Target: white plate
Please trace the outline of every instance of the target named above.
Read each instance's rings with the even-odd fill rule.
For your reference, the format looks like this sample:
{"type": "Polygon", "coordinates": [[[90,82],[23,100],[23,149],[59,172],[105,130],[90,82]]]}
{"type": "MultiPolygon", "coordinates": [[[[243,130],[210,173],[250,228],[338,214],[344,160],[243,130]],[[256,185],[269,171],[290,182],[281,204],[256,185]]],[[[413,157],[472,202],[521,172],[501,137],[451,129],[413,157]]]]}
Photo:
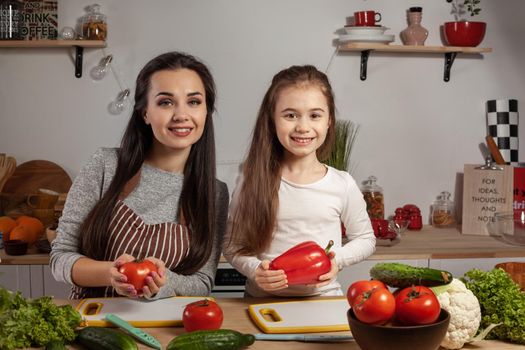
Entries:
{"type": "Polygon", "coordinates": [[[382,43],[389,43],[394,41],[395,35],[391,34],[372,35],[356,34],[348,34],[344,35],[339,35],[339,42],[361,42],[382,43]]]}
{"type": "Polygon", "coordinates": [[[382,26],[376,26],[372,27],[368,26],[347,26],[343,28],[345,30],[347,34],[364,34],[377,35],[382,34],[389,28],[382,26]]]}

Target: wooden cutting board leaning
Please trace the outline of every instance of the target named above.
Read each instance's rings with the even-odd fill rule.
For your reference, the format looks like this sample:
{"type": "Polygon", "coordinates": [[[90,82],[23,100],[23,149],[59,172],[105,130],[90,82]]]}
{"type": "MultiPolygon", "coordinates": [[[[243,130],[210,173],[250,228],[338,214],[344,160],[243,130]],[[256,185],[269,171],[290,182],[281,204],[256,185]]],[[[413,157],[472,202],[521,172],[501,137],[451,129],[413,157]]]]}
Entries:
{"type": "MultiPolygon", "coordinates": [[[[33,215],[33,209],[26,205],[27,196],[37,193],[40,188],[51,190],[60,193],[64,198],[72,184],[72,180],[63,168],[53,162],[45,160],[32,160],[19,165],[5,181],[0,196],[0,210],[6,215],[17,217],[21,215],[33,215]]],[[[64,200],[59,200],[60,208],[55,207],[55,211],[62,209],[64,200]]]]}
{"type": "Polygon", "coordinates": [[[265,333],[300,333],[319,332],[348,331],[349,327],[346,315],[349,307],[346,297],[322,300],[313,300],[254,304],[250,305],[248,309],[250,316],[257,326],[265,333]]]}
{"type": "Polygon", "coordinates": [[[136,327],[159,327],[182,326],[182,317],[185,306],[189,303],[204,299],[204,297],[174,297],[156,300],[152,300],[134,299],[121,297],[115,298],[88,298],[81,300],[77,308],[85,322],[89,326],[112,327],[111,323],[105,320],[106,315],[110,314],[114,314],[136,327]]]}
{"type": "Polygon", "coordinates": [[[44,188],[61,193],[67,193],[72,184],[71,179],[64,169],[55,163],[45,160],[33,160],[21,164],[17,166],[14,172],[4,185],[2,193],[23,194],[27,195],[36,193],[39,188],[44,188]]]}

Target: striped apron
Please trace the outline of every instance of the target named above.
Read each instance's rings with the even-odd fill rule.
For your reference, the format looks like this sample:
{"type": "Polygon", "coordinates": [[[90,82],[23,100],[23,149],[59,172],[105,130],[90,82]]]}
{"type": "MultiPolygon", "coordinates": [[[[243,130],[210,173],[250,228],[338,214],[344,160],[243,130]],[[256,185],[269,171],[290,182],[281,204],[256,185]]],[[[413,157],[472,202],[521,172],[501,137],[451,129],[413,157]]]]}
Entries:
{"type": "MultiPolygon", "coordinates": [[[[112,214],[104,257],[104,261],[113,261],[123,254],[129,254],[139,260],[149,257],[154,257],[163,261],[167,269],[174,269],[189,254],[191,230],[184,223],[183,217],[181,224],[173,222],[167,222],[156,224],[147,224],[124,203],[124,199],[130,194],[137,185],[140,179],[140,170],[126,185],[119,197],[112,214]]],[[[73,286],[70,296],[71,300],[90,297],[113,297],[118,295],[111,286],[103,287],[85,287],[73,286]]]]}

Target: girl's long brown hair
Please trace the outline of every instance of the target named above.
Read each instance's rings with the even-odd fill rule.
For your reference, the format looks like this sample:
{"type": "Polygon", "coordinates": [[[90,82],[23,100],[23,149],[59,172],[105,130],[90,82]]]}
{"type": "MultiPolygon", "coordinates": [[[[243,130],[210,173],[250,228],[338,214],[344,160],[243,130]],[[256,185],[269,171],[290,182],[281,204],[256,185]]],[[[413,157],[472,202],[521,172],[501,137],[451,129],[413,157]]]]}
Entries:
{"type": "MultiPolygon", "coordinates": [[[[274,117],[276,102],[280,92],[285,88],[292,86],[318,86],[326,98],[329,111],[330,125],[335,126],[335,105],[333,91],[326,75],[310,65],[304,66],[292,66],[277,73],[263,99],[252,134],[252,139],[248,154],[243,165],[243,183],[238,196],[238,203],[232,219],[230,244],[233,243],[238,249],[237,253],[244,255],[256,255],[267,249],[270,244],[275,227],[278,207],[278,193],[281,177],[281,163],[284,153],[284,149],[277,138],[274,117]]],[[[317,155],[320,160],[327,158],[330,153],[335,136],[334,127],[329,127],[325,141],[317,151],[317,155]]]]}
{"type": "Polygon", "coordinates": [[[148,104],[147,97],[150,88],[151,78],[154,73],[165,70],[190,69],[198,74],[204,85],[207,113],[203,135],[192,147],[184,169],[184,181],[179,203],[179,209],[191,229],[189,255],[173,270],[178,273],[190,274],[196,271],[206,263],[211,253],[215,231],[215,184],[216,172],[214,130],[212,117],[216,95],[214,80],[207,67],[193,56],[177,52],[169,52],[156,57],[144,66],[137,77],[134,109],[122,139],[118,155],[116,172],[107,190],[88,215],[81,226],[81,252],[94,260],[103,260],[108,240],[108,230],[114,207],[125,185],[140,169],[153,143],[154,136],[151,127],[145,124],[143,117],[148,104]]]}

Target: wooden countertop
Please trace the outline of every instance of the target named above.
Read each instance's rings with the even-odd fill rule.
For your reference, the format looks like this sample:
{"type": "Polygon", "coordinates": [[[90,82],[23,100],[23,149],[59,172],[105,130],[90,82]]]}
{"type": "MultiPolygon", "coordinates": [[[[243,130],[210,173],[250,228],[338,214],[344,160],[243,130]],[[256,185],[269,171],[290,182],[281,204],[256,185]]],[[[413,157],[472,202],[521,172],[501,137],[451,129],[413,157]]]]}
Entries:
{"type": "MultiPolygon", "coordinates": [[[[426,259],[451,259],[474,258],[502,258],[525,257],[525,246],[513,246],[498,240],[494,237],[478,235],[462,235],[457,228],[449,228],[437,229],[431,226],[426,226],[420,231],[407,231],[403,233],[399,243],[392,246],[378,246],[376,251],[368,260],[426,259]]],[[[0,250],[0,264],[11,265],[49,265],[49,254],[38,254],[35,248],[31,248],[27,255],[17,256],[6,255],[4,249],[0,250]]]]}
{"type": "MultiPolygon", "coordinates": [[[[255,304],[276,301],[276,299],[244,298],[218,298],[217,301],[223,310],[224,316],[223,329],[233,329],[243,333],[250,333],[252,334],[261,332],[251,320],[247,311],[249,304],[255,304]]],[[[290,341],[285,342],[279,341],[256,341],[253,345],[247,348],[255,350],[259,349],[270,350],[278,349],[297,350],[322,350],[326,349],[333,350],[359,350],[360,348],[354,341],[335,343],[309,343],[290,341]]],[[[164,349],[172,338],[185,332],[182,327],[165,327],[163,328],[146,328],[145,331],[158,338],[164,349]]],[[[522,345],[507,343],[499,341],[482,341],[467,345],[462,349],[473,349],[482,350],[486,349],[495,350],[512,350],[523,349],[522,345]]],[[[68,303],[75,306],[79,301],[74,300],[57,300],[58,305],[68,303]]],[[[350,334],[350,332],[333,332],[328,334],[350,334]]],[[[139,349],[152,349],[144,345],[139,344],[139,349]]],[[[74,346],[69,347],[75,349],[80,349],[80,347],[74,346]]],[[[285,301],[288,299],[280,299],[277,301],[285,301]]]]}

